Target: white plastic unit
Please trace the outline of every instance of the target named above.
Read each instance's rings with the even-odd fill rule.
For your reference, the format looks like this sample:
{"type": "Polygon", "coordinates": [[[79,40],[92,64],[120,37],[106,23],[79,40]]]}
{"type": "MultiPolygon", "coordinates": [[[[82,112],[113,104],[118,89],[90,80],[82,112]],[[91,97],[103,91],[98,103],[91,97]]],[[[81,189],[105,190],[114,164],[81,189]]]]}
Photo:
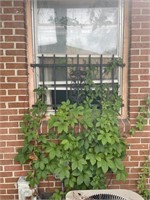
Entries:
{"type": "Polygon", "coordinates": [[[66,200],[88,200],[95,199],[91,197],[94,196],[98,195],[96,196],[103,194],[103,196],[108,195],[112,196],[113,197],[109,199],[118,200],[144,200],[140,195],[135,192],[131,191],[132,190],[120,189],[107,189],[105,190],[76,190],[68,192],[66,196],[66,200]]]}
{"type": "Polygon", "coordinates": [[[30,189],[29,184],[25,179],[24,175],[23,177],[22,175],[20,178],[19,176],[18,185],[18,190],[19,200],[26,200],[26,197],[31,197],[31,200],[36,200],[38,199],[34,196],[33,195],[34,191],[35,193],[36,188],[34,189],[30,189]]]}

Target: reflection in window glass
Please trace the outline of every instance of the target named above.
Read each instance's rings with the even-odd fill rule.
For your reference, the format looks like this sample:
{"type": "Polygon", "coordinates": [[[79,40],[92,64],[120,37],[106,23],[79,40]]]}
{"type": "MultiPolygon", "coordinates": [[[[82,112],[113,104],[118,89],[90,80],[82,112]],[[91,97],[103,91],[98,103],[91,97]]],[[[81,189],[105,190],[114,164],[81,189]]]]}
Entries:
{"type": "Polygon", "coordinates": [[[83,5],[78,1],[75,3],[72,1],[63,0],[65,1],[56,0],[58,1],[39,1],[37,10],[38,22],[38,26],[37,30],[38,34],[38,53],[67,54],[113,54],[117,54],[118,48],[119,27],[118,6],[115,1],[109,5],[107,1],[98,1],[96,4],[95,1],[88,1],[83,5]]]}

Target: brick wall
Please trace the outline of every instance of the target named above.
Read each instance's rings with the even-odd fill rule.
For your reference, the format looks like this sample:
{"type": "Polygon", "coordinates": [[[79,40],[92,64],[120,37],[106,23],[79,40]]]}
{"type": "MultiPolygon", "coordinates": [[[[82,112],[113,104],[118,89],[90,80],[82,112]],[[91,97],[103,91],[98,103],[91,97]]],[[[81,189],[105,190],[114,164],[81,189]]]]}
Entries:
{"type": "Polygon", "coordinates": [[[26,36],[25,17],[24,0],[5,0],[0,2],[0,7],[1,11],[0,20],[1,25],[0,36],[1,41],[0,46],[1,50],[0,51],[1,55],[0,60],[0,178],[0,199],[10,199],[8,200],[18,199],[17,194],[17,185],[16,185],[19,176],[24,174],[25,168],[14,162],[14,156],[16,153],[16,148],[21,147],[22,145],[22,140],[23,136],[20,132],[19,127],[22,116],[25,112],[28,107],[28,73],[27,68],[26,45],[26,36]]]}
{"type": "MultiPolygon", "coordinates": [[[[27,0],[1,0],[0,3],[1,16],[0,21],[1,26],[0,37],[1,42],[0,46],[1,48],[0,53],[2,56],[0,59],[0,199],[16,200],[18,199],[17,192],[17,188],[16,184],[20,175],[26,175],[28,168],[27,164],[22,167],[13,160],[16,153],[16,149],[22,145],[23,136],[20,132],[19,126],[23,115],[28,108],[29,103],[28,92],[28,69],[26,41],[27,37],[25,7],[24,3],[29,1],[27,0]]],[[[144,104],[145,98],[150,91],[150,13],[150,0],[130,0],[131,6],[131,11],[130,52],[129,75],[129,113],[131,125],[134,125],[138,110],[139,107],[144,104]]],[[[126,188],[136,190],[136,182],[139,175],[139,171],[145,158],[145,156],[149,154],[148,152],[150,140],[150,124],[148,124],[142,132],[137,132],[134,137],[128,137],[127,141],[129,145],[128,153],[125,162],[129,174],[126,182],[124,183],[112,179],[109,188],[126,188]]],[[[45,191],[48,191],[60,186],[60,183],[55,181],[53,177],[50,177],[48,182],[44,182],[42,186],[42,191],[44,191],[43,186],[45,187],[45,191]]]]}

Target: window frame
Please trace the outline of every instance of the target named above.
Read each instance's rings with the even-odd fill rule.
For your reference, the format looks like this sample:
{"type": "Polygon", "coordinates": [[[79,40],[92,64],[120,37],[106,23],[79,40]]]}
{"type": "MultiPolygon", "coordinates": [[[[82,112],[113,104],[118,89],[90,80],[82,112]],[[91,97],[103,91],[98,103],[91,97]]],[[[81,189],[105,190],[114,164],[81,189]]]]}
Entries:
{"type": "MultiPolygon", "coordinates": [[[[128,91],[128,61],[129,37],[129,0],[123,1],[125,0],[122,0],[121,3],[123,4],[122,7],[123,11],[122,12],[123,17],[121,18],[123,19],[122,24],[122,47],[121,52],[123,60],[123,63],[125,63],[125,67],[123,67],[123,68],[120,75],[120,87],[122,91],[121,93],[123,101],[124,107],[122,108],[121,117],[122,118],[127,118],[128,116],[128,91]]],[[[27,1],[26,5],[27,13],[26,11],[27,22],[28,20],[27,27],[28,34],[27,40],[28,46],[27,50],[28,54],[29,78],[29,97],[30,107],[34,104],[35,96],[33,95],[33,91],[35,83],[35,70],[30,67],[31,63],[36,63],[35,54],[34,55],[35,49],[35,47],[33,41],[33,27],[32,29],[33,21],[34,21],[32,17],[33,13],[32,1],[27,1]]]]}

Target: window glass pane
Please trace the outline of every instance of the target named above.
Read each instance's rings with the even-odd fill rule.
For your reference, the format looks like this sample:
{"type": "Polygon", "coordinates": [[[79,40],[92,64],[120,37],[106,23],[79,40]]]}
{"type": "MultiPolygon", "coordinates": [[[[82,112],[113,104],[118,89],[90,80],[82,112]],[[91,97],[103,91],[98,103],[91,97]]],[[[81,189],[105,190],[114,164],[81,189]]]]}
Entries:
{"type": "Polygon", "coordinates": [[[43,0],[44,1],[38,1],[37,8],[37,23],[38,53],[71,54],[117,54],[119,32],[118,1],[106,1],[98,0],[100,1],[92,0],[79,0],[74,1],[72,0],[51,0],[47,1],[43,0]]]}

